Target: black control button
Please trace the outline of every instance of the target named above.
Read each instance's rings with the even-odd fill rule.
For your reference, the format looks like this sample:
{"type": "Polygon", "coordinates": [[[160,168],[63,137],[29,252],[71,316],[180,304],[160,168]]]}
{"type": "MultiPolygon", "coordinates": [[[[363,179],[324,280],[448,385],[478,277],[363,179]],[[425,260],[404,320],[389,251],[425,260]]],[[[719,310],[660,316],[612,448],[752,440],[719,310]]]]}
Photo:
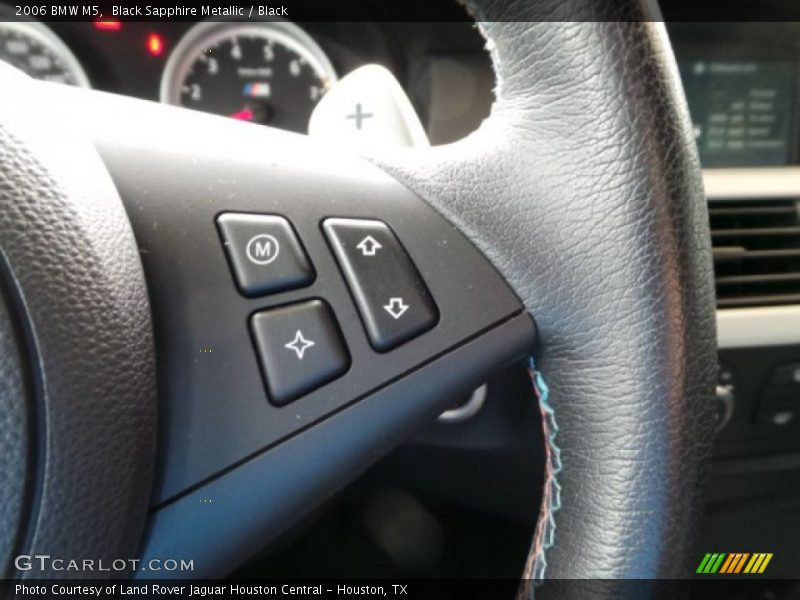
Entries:
{"type": "Polygon", "coordinates": [[[380,352],[387,351],[432,328],[438,320],[438,311],[423,280],[398,240],[388,226],[380,221],[332,218],[324,221],[323,228],[343,272],[364,322],[367,333],[373,347],[380,352]]]}
{"type": "Polygon", "coordinates": [[[796,387],[771,384],[766,387],[762,394],[759,415],[759,421],[767,425],[774,430],[786,430],[795,428],[800,422],[800,396],[796,387]]]}
{"type": "Polygon", "coordinates": [[[771,385],[792,386],[800,389],[800,363],[779,366],[773,371],[770,382],[771,385]]]}
{"type": "Polygon", "coordinates": [[[326,303],[318,299],[301,303],[263,311],[254,314],[251,319],[251,327],[271,403],[282,406],[345,373],[350,366],[350,358],[341,334],[332,312],[326,303]]]}
{"type": "Polygon", "coordinates": [[[718,380],[718,385],[723,386],[735,386],[735,377],[732,368],[724,363],[719,363],[718,380]]]}
{"type": "Polygon", "coordinates": [[[288,221],[280,216],[233,213],[226,213],[219,216],[217,221],[238,287],[245,296],[256,296],[309,285],[314,279],[314,271],[306,256],[301,244],[288,221]]]}
{"type": "Polygon", "coordinates": [[[798,408],[793,406],[784,406],[782,407],[771,407],[761,411],[759,415],[760,421],[767,426],[768,430],[772,431],[783,430],[795,430],[800,422],[798,415],[798,408]]]}

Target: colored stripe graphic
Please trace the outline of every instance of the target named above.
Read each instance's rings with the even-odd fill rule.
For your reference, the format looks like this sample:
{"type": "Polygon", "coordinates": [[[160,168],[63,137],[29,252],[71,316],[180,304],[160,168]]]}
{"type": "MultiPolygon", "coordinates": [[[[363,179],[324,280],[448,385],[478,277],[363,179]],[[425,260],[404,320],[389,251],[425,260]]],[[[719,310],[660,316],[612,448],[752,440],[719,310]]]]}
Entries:
{"type": "Polygon", "coordinates": [[[734,561],[737,556],[736,554],[728,554],[727,558],[723,564],[719,572],[722,573],[728,573],[731,565],[734,561]]]}
{"type": "Polygon", "coordinates": [[[713,565],[711,567],[710,573],[716,573],[721,565],[726,556],[726,553],[720,553],[717,559],[713,565]]]}
{"type": "Polygon", "coordinates": [[[739,574],[744,566],[745,562],[750,555],[749,553],[744,553],[740,554],[740,558],[735,567],[735,569],[732,568],[731,572],[739,574]]]}
{"type": "Polygon", "coordinates": [[[722,567],[719,571],[720,574],[731,573],[735,569],[739,562],[741,557],[741,553],[728,553],[728,558],[722,566],[722,567]]]}
{"type": "Polygon", "coordinates": [[[706,553],[696,571],[696,573],[705,573],[705,568],[710,559],[711,555],[710,553],[706,553]]]}
{"type": "Polygon", "coordinates": [[[716,573],[727,553],[706,553],[696,572],[706,574],[712,574],[716,573]]]}
{"type": "Polygon", "coordinates": [[[730,553],[729,556],[730,560],[728,564],[726,564],[724,569],[719,572],[725,574],[734,573],[736,568],[740,561],[742,554],[740,553],[730,553]]]}
{"type": "Polygon", "coordinates": [[[758,571],[759,574],[763,573],[773,556],[773,553],[767,553],[758,571]]]}
{"type": "Polygon", "coordinates": [[[752,573],[756,573],[758,568],[764,557],[764,555],[762,554],[757,553],[752,555],[752,557],[745,568],[743,572],[747,574],[752,573]]]}
{"type": "Polygon", "coordinates": [[[773,553],[706,553],[701,562],[697,568],[696,573],[701,574],[738,574],[742,573],[747,574],[762,574],[773,557],[773,553]]]}
{"type": "Polygon", "coordinates": [[[756,553],[748,564],[743,573],[752,573],[750,574],[762,573],[771,559],[773,555],[772,553],[756,553]]]}

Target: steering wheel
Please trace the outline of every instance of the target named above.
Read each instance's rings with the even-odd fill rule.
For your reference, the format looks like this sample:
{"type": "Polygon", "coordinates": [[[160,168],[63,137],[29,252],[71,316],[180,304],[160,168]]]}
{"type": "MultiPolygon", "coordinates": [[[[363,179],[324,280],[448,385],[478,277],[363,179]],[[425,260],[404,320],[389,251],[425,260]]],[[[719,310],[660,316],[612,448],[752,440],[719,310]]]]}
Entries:
{"type": "Polygon", "coordinates": [[[297,135],[163,105],[29,80],[10,68],[0,71],[0,434],[0,567],[7,578],[64,577],[51,563],[30,570],[16,556],[142,560],[89,576],[164,576],[146,566],[152,557],[193,560],[192,578],[225,575],[500,367],[534,355],[548,434],[547,489],[525,579],[676,578],[689,573],[713,426],[715,311],[708,219],[687,110],[663,24],[653,6],[639,1],[479,2],[469,6],[487,40],[498,81],[492,114],[474,134],[452,145],[356,157],[297,135]]]}

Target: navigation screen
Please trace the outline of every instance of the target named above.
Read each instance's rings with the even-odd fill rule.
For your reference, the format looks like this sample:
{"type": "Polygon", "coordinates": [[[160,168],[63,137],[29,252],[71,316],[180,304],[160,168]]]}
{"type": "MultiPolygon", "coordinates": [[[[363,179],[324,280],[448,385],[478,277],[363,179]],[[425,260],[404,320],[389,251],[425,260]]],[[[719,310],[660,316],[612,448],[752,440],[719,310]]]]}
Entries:
{"type": "Polygon", "coordinates": [[[786,62],[743,62],[698,60],[679,64],[692,118],[702,166],[710,167],[786,165],[792,160],[794,119],[793,106],[796,83],[796,64],[786,62]]]}

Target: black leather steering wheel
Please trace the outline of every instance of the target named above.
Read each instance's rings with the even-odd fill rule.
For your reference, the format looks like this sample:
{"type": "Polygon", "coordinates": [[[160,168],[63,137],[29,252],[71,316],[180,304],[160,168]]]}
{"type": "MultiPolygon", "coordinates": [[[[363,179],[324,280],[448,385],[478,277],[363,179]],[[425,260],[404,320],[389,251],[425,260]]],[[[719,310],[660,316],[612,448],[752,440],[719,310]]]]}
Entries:
{"type": "MultiPolygon", "coordinates": [[[[548,490],[525,578],[669,578],[687,576],[701,506],[702,482],[712,434],[716,362],[714,297],[708,220],[687,110],[664,28],[652,6],[636,1],[501,2],[482,0],[469,6],[487,39],[498,80],[492,116],[470,137],[449,146],[353,158],[299,136],[127,98],[34,82],[8,69],[0,69],[0,392],[0,569],[6,577],[58,577],[65,573],[21,569],[13,557],[38,554],[116,559],[163,557],[194,559],[193,578],[224,575],[499,367],[533,354],[550,390],[551,433],[548,490]],[[383,221],[395,233],[426,283],[439,315],[435,325],[387,352],[371,345],[324,228],[325,220],[338,217],[383,221]],[[347,372],[282,407],[268,402],[251,332],[253,315],[303,303],[316,298],[329,305],[347,349],[347,372]],[[289,220],[316,272],[309,285],[254,297],[237,291],[226,255],[235,241],[221,238],[215,221],[222,212],[279,215],[289,220]]],[[[159,576],[129,568],[122,575],[159,576]]]]}

